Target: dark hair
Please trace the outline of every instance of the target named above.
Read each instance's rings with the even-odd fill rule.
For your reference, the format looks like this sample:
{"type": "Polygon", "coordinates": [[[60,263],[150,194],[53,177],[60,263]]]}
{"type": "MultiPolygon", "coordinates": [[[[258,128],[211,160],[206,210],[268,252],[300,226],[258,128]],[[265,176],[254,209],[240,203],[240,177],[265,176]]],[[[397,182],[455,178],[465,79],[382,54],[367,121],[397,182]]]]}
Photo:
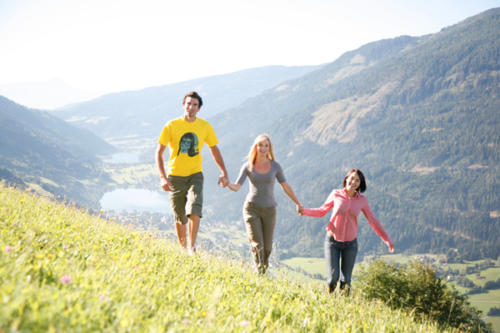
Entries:
{"type": "Polygon", "coordinates": [[[197,92],[193,91],[191,91],[184,96],[183,100],[183,104],[184,104],[187,97],[189,97],[197,99],[199,102],[200,109],[203,104],[202,98],[201,97],[197,92]]]}
{"type": "Polygon", "coordinates": [[[347,179],[352,173],[356,172],[360,180],[360,184],[356,191],[361,193],[365,192],[366,188],[367,188],[365,178],[362,172],[358,169],[351,169],[347,174],[344,179],[343,182],[343,186],[345,189],[347,179]]]}

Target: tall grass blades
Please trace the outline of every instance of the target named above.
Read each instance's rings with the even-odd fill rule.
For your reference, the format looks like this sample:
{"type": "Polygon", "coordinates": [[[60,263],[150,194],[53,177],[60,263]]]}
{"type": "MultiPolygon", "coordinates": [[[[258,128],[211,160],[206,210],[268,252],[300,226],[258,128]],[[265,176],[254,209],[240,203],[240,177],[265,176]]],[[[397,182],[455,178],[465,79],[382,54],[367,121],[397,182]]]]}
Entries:
{"type": "Polygon", "coordinates": [[[136,231],[132,228],[89,214],[85,210],[65,206],[0,184],[0,331],[11,332],[268,332],[438,332],[433,321],[416,321],[407,313],[391,309],[379,301],[367,301],[355,294],[345,298],[339,295],[328,295],[323,287],[313,283],[293,283],[280,276],[257,276],[247,265],[202,251],[190,258],[172,242],[158,238],[152,233],[136,231]]]}

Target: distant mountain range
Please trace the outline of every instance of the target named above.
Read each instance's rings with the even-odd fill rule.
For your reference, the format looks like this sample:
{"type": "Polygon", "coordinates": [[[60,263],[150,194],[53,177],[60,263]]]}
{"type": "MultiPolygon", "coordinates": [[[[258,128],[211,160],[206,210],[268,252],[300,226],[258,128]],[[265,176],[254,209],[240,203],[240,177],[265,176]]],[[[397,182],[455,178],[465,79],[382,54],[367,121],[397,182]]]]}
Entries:
{"type": "Polygon", "coordinates": [[[200,117],[207,118],[240,104],[248,98],[259,94],[283,81],[301,76],[319,67],[317,66],[292,67],[278,66],[269,66],[267,67],[257,68],[221,75],[203,78],[167,85],[147,88],[137,91],[131,91],[109,94],[93,100],[68,106],[54,110],[53,114],[77,126],[90,130],[104,138],[128,137],[133,136],[152,138],[158,136],[163,126],[168,120],[182,115],[182,98],[188,91],[197,90],[204,99],[204,105],[200,113],[200,117]]]}
{"type": "Polygon", "coordinates": [[[95,206],[103,193],[100,189],[104,184],[113,183],[102,170],[102,166],[98,155],[105,155],[115,152],[115,148],[89,131],[75,127],[46,112],[27,108],[0,96],[0,178],[11,184],[15,184],[22,187],[30,187],[40,193],[67,199],[90,206],[95,206]]]}

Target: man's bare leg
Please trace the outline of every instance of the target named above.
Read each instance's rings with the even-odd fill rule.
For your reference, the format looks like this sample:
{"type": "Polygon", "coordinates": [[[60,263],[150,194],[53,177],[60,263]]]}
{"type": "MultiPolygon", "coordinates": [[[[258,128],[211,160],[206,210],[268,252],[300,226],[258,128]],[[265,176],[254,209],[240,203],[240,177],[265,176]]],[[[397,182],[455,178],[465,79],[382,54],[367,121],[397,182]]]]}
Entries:
{"type": "Polygon", "coordinates": [[[190,214],[188,223],[189,237],[189,244],[190,250],[194,252],[197,235],[200,223],[200,216],[199,216],[195,214],[190,214]]]}
{"type": "Polygon", "coordinates": [[[177,222],[175,223],[177,235],[179,243],[185,250],[187,246],[186,235],[186,226],[185,224],[177,223],[177,222]]]}

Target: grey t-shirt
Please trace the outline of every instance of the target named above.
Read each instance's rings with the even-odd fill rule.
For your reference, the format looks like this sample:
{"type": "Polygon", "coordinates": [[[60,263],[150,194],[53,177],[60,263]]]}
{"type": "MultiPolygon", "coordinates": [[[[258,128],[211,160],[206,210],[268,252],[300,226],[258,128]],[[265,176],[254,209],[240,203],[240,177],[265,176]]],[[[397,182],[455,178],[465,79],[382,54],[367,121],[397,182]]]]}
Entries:
{"type": "Polygon", "coordinates": [[[274,183],[276,178],[280,184],[286,181],[284,174],[280,165],[276,162],[272,160],[269,172],[262,174],[255,171],[254,168],[250,173],[249,166],[249,162],[245,163],[242,167],[236,182],[238,184],[243,185],[246,178],[248,177],[250,182],[249,188],[249,192],[246,198],[246,201],[256,204],[261,207],[273,207],[277,205],[274,196],[274,183]]]}

